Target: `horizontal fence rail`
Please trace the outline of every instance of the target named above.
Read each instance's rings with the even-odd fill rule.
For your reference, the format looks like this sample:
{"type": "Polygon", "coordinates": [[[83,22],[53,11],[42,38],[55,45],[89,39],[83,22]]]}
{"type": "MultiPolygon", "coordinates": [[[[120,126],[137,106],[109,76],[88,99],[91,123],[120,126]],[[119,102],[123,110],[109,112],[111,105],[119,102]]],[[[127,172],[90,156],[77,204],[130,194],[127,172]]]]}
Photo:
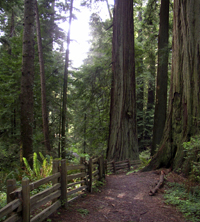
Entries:
{"type": "Polygon", "coordinates": [[[53,173],[52,175],[34,182],[29,182],[28,179],[22,181],[22,187],[16,188],[16,180],[7,180],[7,205],[0,210],[0,221],[9,222],[39,222],[44,220],[48,217],[60,207],[66,207],[68,203],[69,203],[77,198],[82,194],[84,190],[92,191],[92,187],[96,181],[101,179],[105,176],[104,161],[103,156],[97,158],[91,158],[87,163],[82,157],[79,165],[67,165],[66,160],[57,161],[53,161],[53,173]],[[30,197],[31,191],[39,188],[40,186],[48,183],[50,187],[46,188],[45,190],[41,191],[34,195],[30,197]],[[41,205],[43,210],[36,214],[37,209],[41,209],[41,205]]]}
{"type": "Polygon", "coordinates": [[[107,172],[111,172],[115,173],[119,170],[123,169],[130,170],[131,166],[134,166],[140,164],[140,160],[134,160],[132,161],[128,160],[115,162],[115,161],[108,162],[101,156],[97,158],[91,158],[86,162],[84,158],[81,158],[79,165],[67,165],[66,160],[57,160],[53,161],[53,170],[52,175],[34,182],[29,182],[28,179],[22,181],[22,186],[16,189],[16,180],[7,180],[7,205],[0,210],[0,221],[9,222],[39,222],[44,220],[48,217],[60,207],[67,207],[68,204],[79,197],[86,190],[92,192],[93,187],[97,182],[102,180],[107,172]],[[42,191],[40,191],[31,197],[31,192],[43,185],[47,185],[48,183],[49,187],[42,191]],[[38,213],[38,209],[44,209],[38,213]]]}
{"type": "Polygon", "coordinates": [[[120,170],[130,170],[131,168],[131,166],[136,166],[142,163],[141,162],[140,160],[131,160],[127,159],[127,160],[115,162],[114,160],[109,162],[105,161],[104,165],[105,164],[106,173],[110,172],[115,173],[120,170]]]}

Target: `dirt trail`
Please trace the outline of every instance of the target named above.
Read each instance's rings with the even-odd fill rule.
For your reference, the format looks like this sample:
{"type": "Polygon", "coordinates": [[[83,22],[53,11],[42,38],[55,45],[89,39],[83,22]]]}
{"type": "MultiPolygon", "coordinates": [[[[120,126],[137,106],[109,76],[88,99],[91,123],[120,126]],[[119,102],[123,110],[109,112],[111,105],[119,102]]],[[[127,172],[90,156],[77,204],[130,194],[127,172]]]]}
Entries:
{"type": "Polygon", "coordinates": [[[156,196],[149,196],[148,194],[152,185],[153,187],[159,179],[159,175],[154,172],[144,172],[140,173],[125,175],[126,174],[110,175],[106,177],[106,185],[101,190],[101,192],[97,192],[90,194],[88,193],[85,197],[75,200],[66,210],[60,209],[51,216],[47,221],[56,222],[64,221],[69,222],[140,222],[138,221],[147,222],[182,222],[186,221],[181,214],[177,212],[175,208],[164,204],[162,192],[157,193],[156,196]]]}

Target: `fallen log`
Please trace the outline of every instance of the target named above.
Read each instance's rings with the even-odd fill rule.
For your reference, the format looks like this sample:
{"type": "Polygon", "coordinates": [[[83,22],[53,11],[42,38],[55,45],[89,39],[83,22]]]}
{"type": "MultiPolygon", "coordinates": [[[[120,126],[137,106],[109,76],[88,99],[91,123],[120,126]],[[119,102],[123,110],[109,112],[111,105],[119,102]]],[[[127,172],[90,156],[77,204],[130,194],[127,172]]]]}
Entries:
{"type": "Polygon", "coordinates": [[[155,194],[159,188],[163,185],[164,181],[164,175],[165,175],[164,171],[161,171],[161,173],[160,178],[158,183],[155,187],[154,189],[150,190],[149,195],[151,196],[155,195],[155,194]]]}

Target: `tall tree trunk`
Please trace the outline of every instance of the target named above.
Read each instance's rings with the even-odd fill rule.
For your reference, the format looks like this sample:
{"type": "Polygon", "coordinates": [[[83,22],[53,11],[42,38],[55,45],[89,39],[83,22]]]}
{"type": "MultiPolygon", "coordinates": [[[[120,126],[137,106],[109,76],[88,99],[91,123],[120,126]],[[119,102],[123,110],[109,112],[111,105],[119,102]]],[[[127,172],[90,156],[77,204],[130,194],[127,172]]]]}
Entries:
{"type": "Polygon", "coordinates": [[[83,149],[84,147],[83,152],[85,155],[86,151],[86,143],[87,145],[86,140],[86,125],[87,121],[86,123],[87,119],[87,115],[85,112],[84,119],[84,138],[83,149]]]}
{"type": "Polygon", "coordinates": [[[133,15],[133,0],[116,0],[115,3],[113,29],[113,74],[111,94],[110,122],[109,143],[108,145],[107,156],[108,159],[123,160],[128,158],[133,159],[138,159],[138,146],[136,124],[136,112],[135,79],[134,50],[134,38],[133,15]]]}
{"type": "MultiPolygon", "coordinates": [[[[144,67],[143,60],[143,56],[142,54],[139,58],[140,62],[139,61],[139,65],[136,70],[137,79],[136,77],[137,91],[137,101],[136,99],[137,105],[137,122],[138,138],[138,142],[139,150],[143,150],[144,148],[144,75],[143,71],[144,71],[143,65],[144,67]]],[[[143,40],[142,33],[142,29],[139,29],[138,32],[138,41],[141,43],[143,40]]],[[[138,17],[139,22],[142,22],[142,9],[139,10],[138,17]]],[[[142,8],[142,3],[140,3],[141,8],[142,8]]]]}
{"type": "Polygon", "coordinates": [[[184,1],[186,0],[178,0],[174,2],[174,14],[173,37],[172,64],[172,71],[168,111],[163,136],[159,150],[150,163],[145,169],[146,170],[162,167],[167,167],[171,166],[175,169],[179,168],[183,168],[183,170],[187,170],[187,165],[184,158],[184,152],[182,143],[189,140],[191,136],[195,135],[199,133],[200,105],[200,88],[199,84],[200,80],[200,21],[199,17],[200,9],[200,1],[192,0],[184,1]]]}
{"type": "MultiPolygon", "coordinates": [[[[59,134],[58,149],[58,158],[62,157],[61,156],[61,131],[62,117],[62,101],[63,103],[62,99],[60,101],[60,113],[59,117],[60,115],[59,120],[59,124],[58,128],[59,126],[58,130],[59,134]]],[[[61,92],[61,98],[62,98],[62,90],[61,92]]]]}
{"type": "Polygon", "coordinates": [[[35,0],[25,0],[24,9],[24,26],[23,39],[22,66],[21,89],[21,94],[20,99],[21,97],[21,146],[22,152],[20,156],[25,157],[28,161],[31,166],[32,164],[32,155],[33,151],[32,140],[33,116],[33,104],[34,106],[33,99],[33,94],[34,72],[34,32],[35,10],[35,0]]]}
{"type": "Polygon", "coordinates": [[[148,81],[148,92],[147,107],[145,117],[144,141],[144,145],[147,147],[151,146],[152,135],[154,118],[153,113],[154,115],[154,111],[155,93],[155,72],[156,74],[155,61],[156,57],[155,56],[155,52],[152,48],[149,54],[149,60],[150,64],[149,71],[150,75],[148,81]]]}
{"type": "Polygon", "coordinates": [[[45,73],[44,66],[43,53],[41,36],[40,23],[39,18],[38,5],[37,0],[35,0],[36,16],[36,29],[37,33],[38,51],[39,56],[40,72],[41,90],[42,109],[43,128],[44,139],[45,143],[46,152],[50,154],[51,150],[50,144],[49,133],[48,114],[46,98],[45,73]]]}
{"type": "MultiPolygon", "coordinates": [[[[15,28],[15,17],[13,7],[11,11],[10,26],[10,38],[12,38],[13,37],[15,33],[14,34],[15,28]]],[[[12,112],[11,121],[11,134],[14,135],[16,130],[16,112],[15,107],[12,112]]],[[[11,47],[9,47],[8,52],[9,56],[10,55],[12,54],[12,50],[11,47]]]]}
{"type": "Polygon", "coordinates": [[[69,21],[69,26],[67,40],[67,47],[65,59],[65,63],[64,78],[63,95],[63,100],[62,117],[62,130],[61,135],[62,133],[61,144],[61,155],[62,159],[64,159],[66,155],[65,149],[66,147],[66,131],[68,131],[68,129],[66,129],[66,121],[67,103],[67,86],[68,74],[69,58],[69,54],[70,36],[71,22],[72,18],[73,0],[71,0],[70,16],[69,21]]]}
{"type": "Polygon", "coordinates": [[[54,35],[55,30],[54,32],[55,26],[55,0],[53,0],[52,3],[51,7],[52,9],[52,16],[51,14],[50,19],[51,23],[50,21],[51,27],[50,31],[51,43],[51,48],[53,52],[54,35]]]}
{"type": "Polygon", "coordinates": [[[156,96],[155,113],[154,117],[153,138],[152,146],[151,151],[151,155],[153,156],[157,147],[160,143],[162,136],[165,124],[166,117],[167,103],[167,96],[168,74],[168,47],[169,25],[169,0],[161,0],[160,17],[160,25],[158,43],[158,66],[157,75],[156,96]]]}
{"type": "Polygon", "coordinates": [[[13,37],[14,36],[15,24],[15,20],[14,11],[12,8],[11,13],[11,19],[10,32],[10,37],[13,37]]]}

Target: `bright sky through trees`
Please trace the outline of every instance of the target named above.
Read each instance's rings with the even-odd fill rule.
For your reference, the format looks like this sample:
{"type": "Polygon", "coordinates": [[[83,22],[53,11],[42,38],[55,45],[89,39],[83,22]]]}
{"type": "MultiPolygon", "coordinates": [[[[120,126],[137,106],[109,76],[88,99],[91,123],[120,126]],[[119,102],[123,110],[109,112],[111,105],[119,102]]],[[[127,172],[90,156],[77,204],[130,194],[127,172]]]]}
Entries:
{"type": "MultiPolygon", "coordinates": [[[[80,10],[80,11],[75,10],[72,12],[76,15],[77,19],[72,21],[71,30],[71,40],[72,40],[70,44],[70,60],[72,60],[72,66],[76,68],[82,65],[82,61],[87,57],[87,53],[89,50],[89,41],[91,38],[90,34],[89,25],[90,15],[94,12],[98,13],[101,16],[102,20],[109,18],[109,16],[106,2],[101,2],[95,3],[93,4],[91,9],[81,6],[80,7],[81,1],[82,0],[78,0],[74,1],[74,8],[76,8],[80,10]]],[[[108,0],[109,4],[113,5],[114,4],[114,0],[108,0]]]]}

